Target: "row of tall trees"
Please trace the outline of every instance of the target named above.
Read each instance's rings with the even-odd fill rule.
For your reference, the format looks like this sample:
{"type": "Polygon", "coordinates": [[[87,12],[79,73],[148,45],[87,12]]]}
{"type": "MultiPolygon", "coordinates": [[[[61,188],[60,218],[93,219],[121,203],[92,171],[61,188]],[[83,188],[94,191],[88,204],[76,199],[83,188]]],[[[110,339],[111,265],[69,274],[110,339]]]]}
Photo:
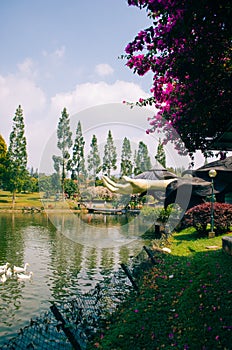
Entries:
{"type": "MultiPolygon", "coordinates": [[[[91,140],[89,152],[85,162],[85,141],[82,132],[81,122],[78,120],[74,142],[72,140],[72,134],[70,126],[70,120],[66,108],[64,108],[58,123],[57,132],[57,146],[60,151],[60,155],[53,155],[54,169],[60,176],[61,181],[64,187],[64,181],[70,172],[72,180],[89,177],[95,178],[100,172],[105,173],[110,176],[112,172],[116,170],[118,166],[118,158],[117,151],[111,130],[108,131],[106,142],[104,146],[104,150],[102,160],[100,155],[97,136],[93,135],[91,140]]],[[[127,175],[127,176],[136,175],[144,171],[151,169],[152,165],[147,146],[143,141],[139,142],[137,151],[136,149],[133,154],[130,141],[127,137],[124,137],[122,145],[120,163],[120,176],[127,175]]],[[[161,162],[165,167],[165,153],[160,139],[159,141],[156,159],[161,162]]]]}
{"type": "MultiPolygon", "coordinates": [[[[14,203],[16,192],[26,191],[31,192],[38,191],[40,181],[40,190],[46,190],[50,188],[59,188],[59,183],[61,183],[63,193],[69,190],[75,192],[73,188],[76,179],[95,178],[101,172],[105,173],[110,176],[112,171],[117,169],[118,164],[117,157],[117,151],[111,131],[109,130],[104,149],[102,160],[100,155],[97,137],[93,135],[89,148],[89,152],[87,158],[85,158],[85,142],[80,121],[78,121],[74,142],[72,140],[72,133],[70,127],[70,121],[66,108],[63,109],[58,125],[57,132],[57,146],[60,151],[60,155],[54,155],[53,158],[55,173],[50,176],[43,174],[39,174],[37,169],[35,172],[32,167],[30,172],[27,167],[27,143],[25,135],[25,126],[22,106],[19,105],[13,118],[13,127],[9,139],[9,148],[3,138],[0,134],[0,188],[12,192],[14,203]],[[71,179],[68,178],[70,173],[71,179]]],[[[148,149],[142,140],[139,144],[133,155],[130,141],[126,136],[122,143],[120,166],[120,176],[126,175],[130,176],[147,170],[151,168],[151,161],[148,153],[148,149]]],[[[155,158],[165,166],[165,153],[160,139],[155,158]]]]}

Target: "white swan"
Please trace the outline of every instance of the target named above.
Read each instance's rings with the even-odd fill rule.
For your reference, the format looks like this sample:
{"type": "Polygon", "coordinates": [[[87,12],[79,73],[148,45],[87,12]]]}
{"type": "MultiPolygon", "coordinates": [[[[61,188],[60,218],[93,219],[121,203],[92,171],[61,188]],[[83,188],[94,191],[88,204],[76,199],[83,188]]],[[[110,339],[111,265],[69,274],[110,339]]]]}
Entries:
{"type": "Polygon", "coordinates": [[[0,269],[0,275],[3,275],[6,271],[6,269],[0,269]]]}
{"type": "Polygon", "coordinates": [[[0,270],[6,270],[10,265],[11,264],[7,262],[6,264],[0,266],[0,270]]]}
{"type": "Polygon", "coordinates": [[[5,274],[6,274],[6,277],[9,278],[12,276],[12,269],[10,268],[8,268],[5,274]]]}
{"type": "Polygon", "coordinates": [[[27,275],[22,273],[18,274],[17,273],[17,278],[20,280],[30,280],[32,278],[33,274],[32,270],[28,275],[27,273],[27,275]]]}
{"type": "Polygon", "coordinates": [[[27,263],[25,263],[24,267],[20,267],[14,266],[13,269],[14,273],[18,273],[25,272],[27,271],[27,267],[30,265],[27,263]]]}
{"type": "Polygon", "coordinates": [[[166,247],[165,247],[161,249],[164,250],[162,251],[169,253],[171,253],[171,249],[166,247]]]}
{"type": "Polygon", "coordinates": [[[3,274],[0,280],[1,283],[5,283],[7,279],[5,274],[3,274]]]}

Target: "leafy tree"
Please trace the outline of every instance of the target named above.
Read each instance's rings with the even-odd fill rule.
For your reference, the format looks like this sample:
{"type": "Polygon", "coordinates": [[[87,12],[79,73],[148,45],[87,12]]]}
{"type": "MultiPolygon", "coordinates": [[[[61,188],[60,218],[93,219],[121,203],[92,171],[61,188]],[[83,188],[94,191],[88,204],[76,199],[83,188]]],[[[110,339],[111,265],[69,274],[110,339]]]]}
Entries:
{"type": "Polygon", "coordinates": [[[85,143],[84,138],[82,134],[82,129],[80,121],[79,120],[77,126],[76,131],[76,135],[73,148],[73,152],[72,159],[69,163],[68,167],[72,174],[71,173],[71,178],[74,179],[79,179],[81,175],[85,176],[86,174],[85,166],[84,153],[84,147],[85,143]]]}
{"type": "Polygon", "coordinates": [[[2,186],[4,178],[6,173],[7,167],[7,146],[5,141],[1,134],[0,137],[0,187],[2,186]]]}
{"type": "Polygon", "coordinates": [[[57,173],[53,173],[50,177],[51,189],[53,194],[60,192],[61,186],[62,185],[60,179],[60,178],[57,173]]]}
{"type": "Polygon", "coordinates": [[[91,172],[94,179],[96,178],[96,174],[100,171],[100,163],[101,163],[99,150],[98,149],[97,139],[96,135],[93,135],[91,142],[90,147],[91,148],[88,156],[88,171],[91,172]]]}
{"type": "Polygon", "coordinates": [[[137,167],[137,150],[134,151],[133,162],[133,171],[134,175],[136,175],[140,173],[139,169],[137,167]]]}
{"type": "Polygon", "coordinates": [[[64,192],[64,180],[66,176],[67,167],[69,158],[70,158],[70,154],[69,151],[72,145],[72,133],[70,129],[70,124],[69,115],[66,110],[66,108],[64,108],[60,117],[57,130],[57,137],[58,139],[57,146],[61,152],[61,156],[59,156],[53,155],[54,167],[57,173],[61,176],[62,192],[63,194],[64,192]]]}
{"type": "Polygon", "coordinates": [[[78,192],[78,188],[77,181],[75,180],[69,179],[65,179],[64,186],[65,193],[68,195],[68,198],[71,198],[74,194],[78,192]]]}
{"type": "Polygon", "coordinates": [[[206,0],[202,1],[194,0],[173,1],[163,0],[128,0],[128,4],[137,6],[141,8],[145,8],[152,23],[147,29],[141,30],[132,42],[128,44],[125,50],[128,67],[138,74],[143,75],[150,71],[153,75],[153,85],[151,89],[152,97],[147,99],[140,99],[136,104],[141,106],[148,105],[153,105],[159,110],[150,121],[151,128],[146,132],[153,132],[162,127],[166,136],[164,142],[173,141],[179,152],[183,151],[182,146],[179,140],[183,140],[190,154],[198,149],[205,153],[210,149],[210,143],[223,132],[231,120],[232,108],[231,102],[232,98],[231,77],[232,71],[232,52],[231,48],[232,28],[231,20],[232,12],[232,5],[230,0],[216,1],[206,0]],[[173,133],[173,127],[177,134],[173,133]]]}
{"type": "Polygon", "coordinates": [[[8,151],[7,155],[8,159],[7,175],[7,179],[5,184],[7,189],[12,192],[12,196],[13,204],[15,201],[15,195],[16,191],[21,191],[24,183],[27,179],[29,175],[27,169],[27,158],[26,143],[24,119],[23,115],[23,111],[20,105],[16,110],[15,115],[13,119],[13,129],[10,135],[10,139],[8,151]]]}
{"type": "Polygon", "coordinates": [[[28,176],[24,182],[22,187],[22,191],[30,193],[37,192],[39,191],[38,180],[39,179],[31,176],[28,176]]]}
{"type": "Polygon", "coordinates": [[[58,173],[53,173],[53,174],[48,176],[42,173],[42,174],[39,175],[39,191],[43,193],[44,193],[44,198],[49,198],[53,193],[53,195],[60,192],[61,190],[61,184],[60,177],[58,173]]]}
{"type": "Polygon", "coordinates": [[[128,138],[127,140],[126,136],[123,141],[121,157],[121,171],[120,169],[121,176],[125,175],[128,176],[132,175],[132,169],[133,167],[131,159],[132,155],[132,152],[130,142],[128,138]]]}
{"type": "Polygon", "coordinates": [[[103,162],[102,167],[103,172],[106,172],[108,176],[110,176],[111,170],[116,170],[117,168],[117,164],[116,166],[117,160],[117,156],[116,147],[114,144],[114,142],[111,131],[109,130],[106,144],[104,148],[103,162]]]}
{"type": "Polygon", "coordinates": [[[151,167],[152,167],[150,158],[148,154],[148,149],[146,144],[142,141],[139,142],[138,151],[136,156],[135,165],[135,172],[134,170],[135,175],[151,169],[151,167]]]}
{"type": "Polygon", "coordinates": [[[166,155],[164,149],[164,147],[162,143],[160,137],[159,140],[157,149],[157,153],[155,157],[156,160],[165,168],[166,168],[166,155]]]}

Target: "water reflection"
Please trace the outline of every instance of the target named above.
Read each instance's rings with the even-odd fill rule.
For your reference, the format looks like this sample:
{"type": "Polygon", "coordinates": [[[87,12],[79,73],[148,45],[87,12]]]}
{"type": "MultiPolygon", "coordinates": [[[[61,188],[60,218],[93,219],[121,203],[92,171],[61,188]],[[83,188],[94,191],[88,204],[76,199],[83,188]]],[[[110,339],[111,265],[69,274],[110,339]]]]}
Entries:
{"type": "Polygon", "coordinates": [[[76,215],[72,213],[66,213],[68,214],[58,216],[53,214],[49,214],[49,218],[57,229],[61,233],[71,240],[82,245],[90,247],[107,248],[114,248],[121,245],[130,244],[135,241],[152,225],[144,221],[138,216],[133,217],[129,219],[124,215],[114,215],[94,214],[76,215]]]}
{"type": "Polygon", "coordinates": [[[52,300],[56,301],[73,298],[79,293],[85,292],[96,285],[96,283],[117,270],[120,262],[127,262],[130,257],[138,254],[145,242],[138,238],[140,230],[139,221],[131,220],[125,217],[97,217],[92,216],[80,217],[68,214],[60,215],[49,215],[49,220],[46,214],[14,214],[0,213],[0,265],[8,262],[12,265],[23,266],[26,261],[30,264],[29,270],[34,272],[32,281],[18,281],[14,275],[4,283],[0,285],[0,328],[1,344],[11,337],[15,335],[18,330],[28,324],[29,320],[47,310],[52,300]],[[91,226],[85,223],[91,220],[91,226]]]}

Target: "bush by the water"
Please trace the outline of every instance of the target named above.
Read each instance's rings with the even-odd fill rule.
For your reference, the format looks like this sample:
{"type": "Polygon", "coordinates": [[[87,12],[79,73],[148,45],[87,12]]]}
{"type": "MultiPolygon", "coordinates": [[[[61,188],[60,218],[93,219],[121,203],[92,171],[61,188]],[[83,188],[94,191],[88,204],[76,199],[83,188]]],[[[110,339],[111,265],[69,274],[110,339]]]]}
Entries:
{"type": "Polygon", "coordinates": [[[170,205],[167,209],[164,209],[164,208],[160,206],[154,207],[148,206],[144,206],[141,211],[141,215],[152,221],[156,221],[162,223],[166,223],[170,215],[175,209],[170,205]]]}
{"type": "MultiPolygon", "coordinates": [[[[186,212],[182,221],[182,228],[194,227],[200,235],[207,235],[210,228],[211,221],[212,207],[212,203],[208,202],[196,206],[190,209],[186,212]]],[[[220,203],[216,202],[213,207],[214,229],[215,234],[219,235],[225,233],[229,231],[232,225],[232,205],[225,203],[220,203]]]]}

